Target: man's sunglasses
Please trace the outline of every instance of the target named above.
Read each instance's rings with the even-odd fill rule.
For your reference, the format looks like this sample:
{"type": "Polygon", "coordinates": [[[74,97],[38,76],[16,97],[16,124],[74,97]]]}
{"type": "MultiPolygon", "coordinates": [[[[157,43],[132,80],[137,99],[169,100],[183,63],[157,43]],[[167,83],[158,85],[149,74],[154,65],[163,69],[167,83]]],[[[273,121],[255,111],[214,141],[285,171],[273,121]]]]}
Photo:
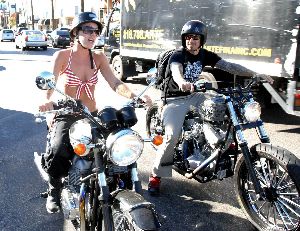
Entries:
{"type": "Polygon", "coordinates": [[[185,38],[185,40],[191,40],[189,39],[193,38],[193,40],[200,40],[200,36],[198,35],[186,35],[185,38]]]}
{"type": "Polygon", "coordinates": [[[100,30],[98,29],[96,29],[92,27],[87,26],[83,26],[79,28],[79,30],[83,31],[84,34],[92,35],[94,33],[98,36],[100,34],[100,30]]]}

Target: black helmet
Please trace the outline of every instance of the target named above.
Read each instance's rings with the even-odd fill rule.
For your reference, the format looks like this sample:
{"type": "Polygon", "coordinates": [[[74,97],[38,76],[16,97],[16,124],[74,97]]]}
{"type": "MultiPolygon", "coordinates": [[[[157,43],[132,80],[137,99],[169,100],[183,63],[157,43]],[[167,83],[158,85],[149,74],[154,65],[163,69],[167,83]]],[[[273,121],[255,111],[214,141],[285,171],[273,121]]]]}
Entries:
{"type": "Polygon", "coordinates": [[[205,44],[207,36],[207,29],[205,25],[205,24],[198,20],[191,20],[187,22],[186,22],[182,28],[181,32],[182,46],[185,47],[186,47],[185,39],[185,35],[189,34],[193,34],[200,35],[201,37],[201,47],[205,44]]]}
{"type": "Polygon", "coordinates": [[[100,34],[103,28],[102,24],[99,21],[95,13],[91,12],[82,12],[74,18],[72,23],[72,27],[70,31],[70,36],[74,41],[74,37],[75,37],[73,33],[76,28],[80,27],[83,23],[92,22],[96,23],[98,26],[100,32],[100,34]]]}

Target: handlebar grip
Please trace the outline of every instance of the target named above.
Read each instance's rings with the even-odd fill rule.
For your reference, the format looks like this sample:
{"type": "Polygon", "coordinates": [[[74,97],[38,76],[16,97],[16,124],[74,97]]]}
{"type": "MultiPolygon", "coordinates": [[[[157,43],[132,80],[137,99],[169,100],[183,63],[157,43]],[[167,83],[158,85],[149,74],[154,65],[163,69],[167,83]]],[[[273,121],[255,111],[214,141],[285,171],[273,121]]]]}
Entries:
{"type": "Polygon", "coordinates": [[[58,110],[62,107],[58,105],[59,104],[53,103],[53,110],[58,110]]]}

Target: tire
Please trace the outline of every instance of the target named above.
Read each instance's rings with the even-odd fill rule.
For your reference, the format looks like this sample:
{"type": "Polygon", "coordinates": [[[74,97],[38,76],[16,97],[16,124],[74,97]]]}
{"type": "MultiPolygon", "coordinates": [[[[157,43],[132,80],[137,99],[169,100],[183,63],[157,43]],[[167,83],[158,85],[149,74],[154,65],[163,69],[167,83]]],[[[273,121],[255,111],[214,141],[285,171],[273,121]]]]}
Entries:
{"type": "Polygon", "coordinates": [[[243,156],[238,160],[235,169],[235,191],[237,195],[239,203],[243,211],[253,225],[260,230],[291,230],[295,231],[300,230],[300,161],[295,155],[285,149],[269,144],[258,144],[251,147],[251,152],[254,162],[253,166],[258,177],[263,190],[264,190],[266,197],[260,200],[256,200],[256,194],[254,190],[253,185],[248,172],[245,161],[243,156]]]}
{"type": "Polygon", "coordinates": [[[118,55],[117,55],[113,57],[112,64],[112,68],[114,73],[117,78],[123,81],[125,81],[127,77],[124,74],[124,68],[121,57],[118,55]]]}
{"type": "Polygon", "coordinates": [[[25,51],[26,50],[26,46],[24,47],[22,47],[22,51],[25,51]]]}
{"type": "Polygon", "coordinates": [[[153,103],[151,107],[148,108],[146,115],[146,134],[150,137],[154,136],[156,133],[155,134],[155,129],[158,125],[161,126],[161,122],[160,117],[158,114],[159,105],[157,103],[153,103]]]}
{"type": "Polygon", "coordinates": [[[57,46],[53,40],[52,42],[52,46],[53,48],[57,48],[57,46]]]}
{"type": "Polygon", "coordinates": [[[45,46],[41,48],[44,50],[47,50],[47,46],[45,46]]]}
{"type": "Polygon", "coordinates": [[[20,47],[16,45],[16,49],[19,49],[20,47]]]}

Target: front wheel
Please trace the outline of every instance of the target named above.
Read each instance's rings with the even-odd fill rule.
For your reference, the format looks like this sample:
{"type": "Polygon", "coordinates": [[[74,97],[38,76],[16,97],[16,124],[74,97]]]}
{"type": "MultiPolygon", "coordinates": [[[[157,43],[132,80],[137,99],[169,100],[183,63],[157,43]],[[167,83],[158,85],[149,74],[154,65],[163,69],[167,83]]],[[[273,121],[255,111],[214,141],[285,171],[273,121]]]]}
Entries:
{"type": "Polygon", "coordinates": [[[161,225],[159,221],[158,216],[156,213],[153,205],[145,200],[141,195],[133,191],[129,190],[123,190],[118,193],[115,198],[112,209],[112,213],[114,226],[114,231],[145,231],[143,230],[152,231],[156,231],[160,230],[161,225]]]}
{"type": "Polygon", "coordinates": [[[253,166],[266,198],[261,199],[257,199],[252,180],[247,169],[244,157],[241,157],[237,162],[235,170],[235,189],[239,203],[243,211],[253,225],[260,230],[285,230],[296,231],[300,229],[300,161],[294,154],[280,147],[273,146],[270,144],[257,144],[251,148],[253,162],[253,166]]]}
{"type": "Polygon", "coordinates": [[[159,112],[160,108],[161,107],[157,104],[155,103],[150,107],[148,108],[146,116],[146,131],[148,136],[151,137],[156,135],[156,132],[157,128],[162,126],[159,112]]]}

